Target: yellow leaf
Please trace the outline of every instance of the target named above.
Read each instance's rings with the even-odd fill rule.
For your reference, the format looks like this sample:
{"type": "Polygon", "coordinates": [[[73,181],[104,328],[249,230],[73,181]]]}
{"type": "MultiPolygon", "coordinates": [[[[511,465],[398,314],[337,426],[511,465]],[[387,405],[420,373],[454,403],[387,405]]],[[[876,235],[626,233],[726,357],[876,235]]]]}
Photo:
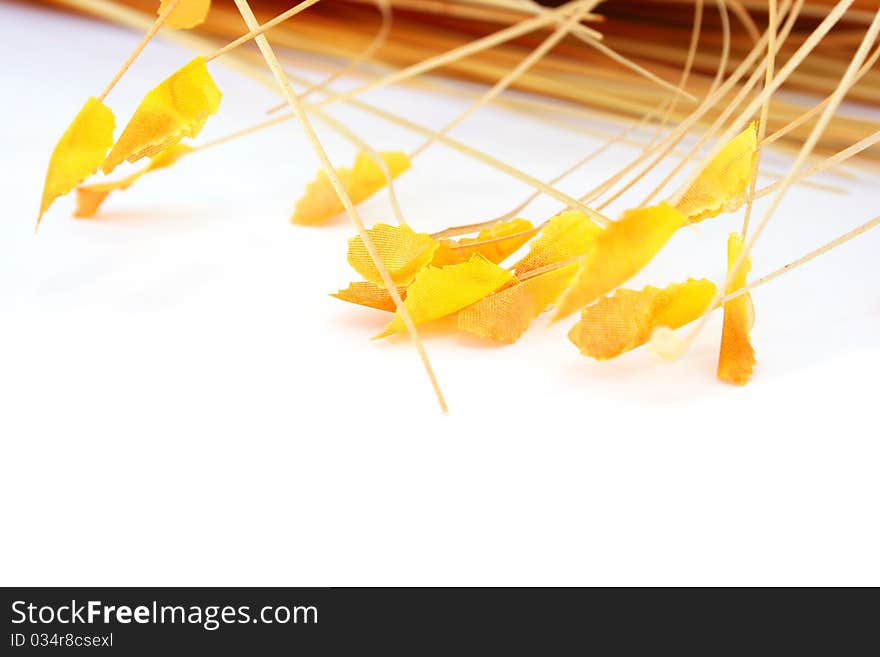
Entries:
{"type": "MultiPolygon", "coordinates": [[[[325,172],[321,170],[313,181],[307,185],[304,195],[297,201],[291,223],[303,225],[316,225],[324,223],[343,212],[344,208],[325,172]]],[[[358,153],[353,169],[342,167],[335,169],[343,186],[354,204],[362,202],[384,187],[387,181],[383,170],[368,153],[358,153]]],[[[401,152],[381,152],[380,155],[388,168],[391,177],[395,178],[411,166],[407,155],[401,152]]]]}
{"type": "Polygon", "coordinates": [[[533,320],[558,298],[577,270],[577,264],[570,264],[538,274],[486,297],[460,311],[457,318],[459,329],[502,343],[513,343],[523,334],[533,320]]]}
{"type": "Polygon", "coordinates": [[[46,176],[38,219],[38,223],[55,199],[68,193],[77,185],[96,172],[113,143],[113,133],[115,121],[112,111],[100,101],[90,97],[57,143],[50,159],[46,176]]]}
{"type": "Polygon", "coordinates": [[[457,264],[468,261],[471,256],[478,253],[493,263],[499,264],[529,240],[533,234],[533,227],[530,221],[518,218],[513,220],[500,222],[479,232],[476,238],[463,238],[459,240],[444,239],[440,241],[440,246],[435,255],[432,264],[439,266],[451,264],[457,264]]]}
{"type": "MultiPolygon", "coordinates": [[[[390,312],[394,312],[396,309],[395,304],[388,290],[373,283],[364,281],[351,282],[349,287],[331,295],[341,300],[360,305],[390,312]]],[[[398,288],[398,292],[403,300],[406,296],[406,288],[398,288]]]]}
{"type": "MultiPolygon", "coordinates": [[[[750,340],[750,332],[754,322],[754,311],[750,293],[746,293],[724,303],[724,317],[717,375],[720,380],[737,385],[745,385],[751,377],[755,363],[755,353],[750,340]]],[[[725,293],[730,294],[746,286],[746,278],[751,266],[750,258],[746,258],[736,273],[725,293]]],[[[734,266],[742,250],[743,242],[741,235],[737,233],[729,235],[728,246],[728,269],[734,266]]]]}
{"type": "Polygon", "coordinates": [[[757,159],[758,145],[757,141],[758,131],[756,122],[752,122],[749,127],[729,142],[707,165],[677,203],[676,207],[693,223],[735,210],[745,202],[757,159]]]}
{"type": "Polygon", "coordinates": [[[579,269],[570,286],[560,298],[555,319],[563,318],[611,291],[639,272],[665,245],[677,229],[686,223],[685,215],[665,203],[656,206],[626,211],[623,217],[598,234],[594,248],[581,260],[579,269]]]}
{"type": "MultiPolygon", "coordinates": [[[[359,203],[365,200],[383,188],[387,183],[385,172],[369,153],[361,152],[357,156],[352,171],[352,180],[351,187],[348,191],[353,203],[359,203]]],[[[404,152],[379,152],[392,179],[396,178],[410,167],[410,162],[408,157],[404,152]]]]}
{"type": "Polygon", "coordinates": [[[146,173],[173,165],[179,158],[194,150],[185,144],[177,144],[154,156],[148,166],[143,169],[117,181],[107,182],[81,186],[77,187],[77,204],[74,216],[82,218],[93,218],[103,202],[110,193],[117,190],[125,190],[146,173]]]}
{"type": "Polygon", "coordinates": [[[581,256],[588,252],[593,246],[597,237],[603,231],[589,216],[577,211],[566,211],[550,219],[537,238],[532,242],[529,252],[515,266],[516,275],[520,276],[529,271],[560,262],[570,258],[581,256]]]}
{"type": "MultiPolygon", "coordinates": [[[[413,282],[407,289],[407,296],[404,304],[414,323],[419,324],[448,316],[466,307],[515,280],[510,272],[478,255],[474,255],[468,262],[439,268],[430,265],[417,274],[413,282]]],[[[376,338],[386,337],[406,328],[398,312],[394,318],[376,338]]]]}
{"type": "MultiPolygon", "coordinates": [[[[197,26],[203,23],[211,7],[211,0],[179,0],[178,4],[171,12],[166,19],[164,25],[174,29],[189,29],[197,26]]],[[[157,11],[158,16],[162,14],[173,0],[161,0],[160,5],[157,11]]]]}
{"type": "Polygon", "coordinates": [[[144,157],[153,156],[171,147],[185,137],[194,137],[201,131],[208,117],[218,111],[221,98],[221,94],[210,75],[204,57],[195,58],[149,92],[144,98],[103,164],[103,173],[108,174],[123,161],[134,162],[144,157]]]}
{"type": "MultiPolygon", "coordinates": [[[[424,233],[416,233],[406,225],[396,226],[380,223],[366,231],[396,286],[404,286],[411,283],[416,274],[431,262],[439,243],[429,235],[424,233]]],[[[348,263],[368,281],[383,287],[384,282],[359,235],[349,239],[348,263]]]]}
{"type": "Polygon", "coordinates": [[[569,332],[568,337],[579,349],[583,355],[599,360],[610,359],[644,344],[649,340],[655,328],[661,327],[675,329],[695,320],[703,314],[715,295],[716,287],[711,281],[690,279],[683,283],[670,285],[663,290],[649,286],[640,291],[620,289],[613,296],[605,297],[582,311],[581,319],[569,332]]]}

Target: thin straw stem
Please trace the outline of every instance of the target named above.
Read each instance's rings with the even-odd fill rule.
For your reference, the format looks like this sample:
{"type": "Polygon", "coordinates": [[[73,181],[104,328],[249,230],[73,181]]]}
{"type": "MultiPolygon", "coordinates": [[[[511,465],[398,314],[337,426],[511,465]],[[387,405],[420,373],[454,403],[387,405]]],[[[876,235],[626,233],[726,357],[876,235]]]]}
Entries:
{"type": "MultiPolygon", "coordinates": [[[[267,64],[305,132],[326,174],[356,229],[395,304],[398,313],[414,343],[427,373],[442,411],[448,414],[448,408],[436,377],[415,325],[397,290],[397,288],[376,249],[352,201],[340,180],[328,156],[312,126],[309,118],[292,87],[266,37],[261,34],[255,40],[267,64]]],[[[250,29],[255,30],[260,27],[247,0],[234,0],[239,11],[250,29]]]]}
{"type": "Polygon", "coordinates": [[[179,4],[180,0],[171,0],[162,12],[158,15],[156,19],[135,48],[101,93],[99,94],[98,99],[103,102],[112,90],[128,70],[163,24],[171,13],[179,4]]]}
{"type": "Polygon", "coordinates": [[[871,220],[797,259],[763,276],[727,295],[720,299],[721,304],[725,303],[760,286],[777,278],[784,274],[797,268],[823,255],[880,225],[880,215],[871,220]]]}

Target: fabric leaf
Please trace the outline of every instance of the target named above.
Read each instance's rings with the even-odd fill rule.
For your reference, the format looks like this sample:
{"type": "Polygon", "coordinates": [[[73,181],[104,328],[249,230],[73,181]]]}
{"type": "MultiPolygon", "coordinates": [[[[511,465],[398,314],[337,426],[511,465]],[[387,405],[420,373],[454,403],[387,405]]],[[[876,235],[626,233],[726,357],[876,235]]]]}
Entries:
{"type": "Polygon", "coordinates": [[[641,270],[665,245],[677,229],[686,224],[686,216],[666,203],[655,206],[626,211],[622,218],[601,231],[596,239],[594,248],[581,260],[579,269],[570,286],[560,299],[555,319],[560,319],[591,303],[625,282],[641,270]]]}
{"type": "Polygon", "coordinates": [[[525,219],[516,218],[512,220],[500,222],[479,232],[475,238],[464,238],[457,240],[446,239],[440,240],[440,245],[434,257],[432,264],[439,266],[451,264],[457,264],[468,261],[471,256],[478,253],[491,262],[498,264],[515,252],[532,237],[533,224],[525,219]],[[505,239],[508,235],[513,236],[505,239]]]}
{"type": "MultiPolygon", "coordinates": [[[[359,152],[352,169],[352,184],[349,193],[354,203],[359,203],[365,200],[387,185],[386,175],[382,167],[375,161],[371,155],[365,152],[359,152]]],[[[410,167],[410,160],[404,152],[379,152],[393,180],[410,167]]]]}
{"type": "Polygon", "coordinates": [[[144,157],[151,157],[176,144],[185,137],[194,137],[201,131],[208,117],[218,111],[221,98],[221,93],[208,72],[205,59],[201,56],[194,59],[151,90],[144,98],[103,164],[103,173],[108,174],[123,161],[134,162],[144,157]]]}
{"type": "MultiPolygon", "coordinates": [[[[416,274],[431,262],[439,245],[438,241],[424,233],[416,233],[407,225],[394,226],[380,223],[366,231],[396,286],[405,286],[411,283],[416,274]]],[[[359,235],[349,239],[348,262],[366,280],[382,287],[384,282],[359,235]]]]}
{"type": "Polygon", "coordinates": [[[556,300],[566,287],[577,270],[577,264],[572,263],[531,277],[514,285],[503,289],[482,299],[460,311],[457,318],[459,328],[479,336],[503,343],[513,343],[525,332],[531,322],[556,300]]]}
{"type": "MultiPolygon", "coordinates": [[[[174,29],[189,29],[197,26],[204,22],[211,7],[211,0],[179,0],[177,5],[166,18],[164,25],[174,29]]],[[[161,0],[160,5],[157,11],[158,16],[162,14],[173,0],[161,0]]]]}
{"type": "MultiPolygon", "coordinates": [[[[515,280],[510,272],[477,254],[465,263],[440,267],[428,266],[417,274],[413,282],[407,289],[407,295],[404,304],[414,323],[419,324],[448,316],[466,307],[515,280]]],[[[406,329],[398,313],[394,318],[376,338],[385,337],[406,329]]]]}
{"type": "Polygon", "coordinates": [[[114,191],[127,189],[137,180],[146,173],[159,169],[169,167],[175,163],[181,157],[193,151],[192,147],[182,144],[177,144],[158,154],[152,158],[148,166],[139,171],[117,181],[107,182],[80,186],[76,188],[77,198],[77,205],[73,216],[81,218],[93,218],[109,194],[114,191]]]}
{"type": "Polygon", "coordinates": [[[583,355],[599,360],[611,359],[646,343],[651,337],[653,330],[658,327],[678,328],[698,318],[703,314],[715,295],[716,287],[711,281],[690,279],[683,283],[673,284],[663,289],[649,286],[640,291],[620,289],[612,296],[605,297],[582,311],[581,319],[567,335],[583,355]]]}
{"type": "MultiPolygon", "coordinates": [[[[290,222],[301,225],[317,225],[325,223],[343,212],[344,208],[325,172],[321,169],[315,179],[307,185],[304,195],[297,202],[290,222]]],[[[354,204],[362,202],[384,187],[387,182],[384,171],[368,153],[361,152],[357,155],[353,168],[338,167],[335,171],[354,204]]],[[[409,158],[405,153],[399,152],[379,152],[393,179],[410,167],[409,158]]]]}
{"type": "Polygon", "coordinates": [[[757,161],[758,143],[758,130],[756,122],[752,122],[747,129],[731,140],[707,165],[677,203],[676,207],[687,217],[689,222],[694,223],[716,216],[724,212],[734,211],[744,203],[757,161]]]}
{"type": "MultiPolygon", "coordinates": [[[[325,171],[319,170],[316,179],[307,184],[304,194],[297,203],[290,222],[301,225],[318,225],[326,222],[344,211],[344,207],[338,197],[325,171]]],[[[339,177],[344,189],[349,190],[351,186],[351,170],[347,168],[337,168],[336,172],[339,177]]]]}
{"type": "Polygon", "coordinates": [[[97,171],[113,143],[113,133],[115,125],[115,119],[111,109],[95,98],[89,98],[59,140],[50,158],[41,201],[38,223],[55,199],[68,193],[75,187],[97,171]]]}
{"type": "MultiPolygon", "coordinates": [[[[754,310],[750,294],[746,293],[724,303],[724,317],[717,375],[720,380],[737,385],[745,385],[751,377],[755,363],[755,353],[750,340],[750,332],[754,322],[754,310]]],[[[725,292],[729,295],[745,286],[747,275],[751,267],[750,259],[746,258],[725,292]]],[[[731,233],[728,242],[728,268],[732,268],[739,257],[743,246],[742,236],[738,233],[731,233]]]]}
{"type": "MultiPolygon", "coordinates": [[[[365,281],[351,282],[348,288],[340,290],[331,296],[347,302],[393,313],[396,309],[394,301],[388,290],[373,283],[365,281]]],[[[397,288],[402,299],[406,298],[406,288],[397,288]]]]}
{"type": "Polygon", "coordinates": [[[576,211],[566,211],[551,218],[540,234],[532,243],[529,251],[515,266],[515,273],[520,276],[527,272],[575,257],[582,256],[592,248],[598,235],[603,231],[587,214],[576,211]]]}

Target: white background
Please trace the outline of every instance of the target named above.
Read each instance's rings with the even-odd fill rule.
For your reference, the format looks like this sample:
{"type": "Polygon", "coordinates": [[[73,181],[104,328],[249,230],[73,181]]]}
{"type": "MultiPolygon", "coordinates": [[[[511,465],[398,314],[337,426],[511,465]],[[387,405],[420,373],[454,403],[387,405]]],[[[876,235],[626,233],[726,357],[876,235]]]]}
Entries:
{"type": "MultiPolygon", "coordinates": [[[[57,202],[34,237],[33,225],[48,157],[56,140],[88,95],[98,93],[140,35],[36,7],[1,5],[2,139],[0,242],[0,527],[0,583],[9,585],[782,584],[879,584],[877,372],[880,367],[877,232],[755,292],[757,368],[753,382],[741,390],[715,381],[720,316],[681,362],[661,364],[643,349],[606,364],[584,359],[565,338],[571,320],[549,329],[543,317],[514,347],[489,346],[469,336],[426,329],[427,346],[453,412],[440,415],[414,350],[405,338],[369,341],[388,317],[326,296],[355,277],[344,260],[351,229],[343,219],[318,230],[291,226],[287,216],[318,165],[298,127],[291,123],[184,160],[109,198],[98,220],[71,219],[72,196],[57,202]]],[[[396,185],[409,222],[426,231],[491,217],[508,209],[530,191],[520,184],[437,145],[396,185]]],[[[754,276],[768,272],[876,214],[876,177],[857,181],[826,176],[822,182],[848,187],[848,196],[798,186],[786,199],[754,255],[754,276]]],[[[483,109],[454,135],[547,179],[602,141],[501,108],[483,109]]],[[[724,273],[726,233],[738,229],[740,217],[724,216],[683,232],[628,288],[705,276],[718,280],[724,273]]],[[[278,97],[213,63],[225,100],[199,142],[253,124],[278,97]]],[[[145,92],[192,55],[156,40],[108,99],[122,125],[145,92]]],[[[437,128],[467,105],[467,100],[397,87],[368,94],[366,99],[437,128]]],[[[411,149],[419,138],[350,109],[332,110],[379,149],[411,149]]],[[[582,193],[627,161],[636,151],[620,146],[565,183],[566,192],[582,193]]],[[[321,135],[339,165],[353,160],[353,148],[322,128],[321,135]]],[[[363,204],[364,219],[392,221],[385,195],[363,204]]],[[[544,199],[523,214],[539,222],[558,208],[544,199]]],[[[615,215],[650,189],[646,185],[610,210],[615,215]]],[[[599,120],[579,119],[581,126],[608,130],[599,120]]]]}

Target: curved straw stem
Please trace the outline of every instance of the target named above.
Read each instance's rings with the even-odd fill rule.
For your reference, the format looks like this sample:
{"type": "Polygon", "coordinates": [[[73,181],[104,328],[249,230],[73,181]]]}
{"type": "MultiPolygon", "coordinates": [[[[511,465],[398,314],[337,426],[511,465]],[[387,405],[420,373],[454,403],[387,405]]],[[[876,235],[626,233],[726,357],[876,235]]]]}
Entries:
{"type": "MultiPolygon", "coordinates": [[[[603,43],[601,34],[578,23],[572,28],[572,33],[576,38],[610,58],[614,61],[641,76],[670,91],[674,91],[673,85],[644,67],[620,54],[603,43]]],[[[546,15],[551,11],[537,2],[529,0],[497,0],[489,1],[483,0],[483,4],[528,12],[538,15],[546,15]]],[[[695,102],[696,98],[686,92],[685,95],[691,102],[695,102]]],[[[556,17],[554,21],[561,26],[562,17],[556,17]]],[[[598,5],[600,1],[596,1],[593,6],[598,5]]],[[[586,14],[582,19],[586,18],[586,14]]]]}
{"type": "MultiPolygon", "coordinates": [[[[750,118],[758,109],[768,96],[772,96],[791,74],[814,49],[828,32],[838,23],[854,0],[840,0],[834,8],[799,47],[780,70],[767,87],[751,101],[744,111],[729,125],[712,150],[704,159],[701,165],[687,183],[682,186],[674,198],[678,198],[688,189],[700,171],[737,133],[741,131],[750,118]]],[[[802,6],[804,0],[798,0],[802,6]]]]}
{"type": "Polygon", "coordinates": [[[381,22],[379,30],[364,50],[348,62],[345,66],[334,71],[317,84],[307,90],[299,97],[304,101],[308,96],[317,91],[321,91],[336,80],[355,71],[361,63],[371,58],[386,41],[391,30],[393,19],[393,12],[391,0],[373,0],[381,15],[381,22]]]}
{"type": "MultiPolygon", "coordinates": [[[[440,130],[431,135],[411,153],[411,159],[416,157],[440,138],[445,136],[468,117],[493,99],[538,61],[564,37],[575,23],[580,20],[583,12],[588,10],[596,4],[596,0],[581,0],[573,2],[572,14],[536,49],[531,53],[468,108],[456,117],[440,130]]],[[[589,216],[601,226],[607,226],[609,222],[607,218],[587,207],[589,216]]]]}
{"type": "MultiPolygon", "coordinates": [[[[678,163],[653,190],[643,202],[647,203],[659,194],[709,140],[716,136],[718,131],[749,94],[769,65],[766,56],[761,65],[753,71],[751,75],[738,91],[734,98],[704,133],[698,141],[691,149],[686,157],[681,159],[678,163]]],[[[793,27],[803,5],[803,0],[797,0],[778,38],[774,52],[778,53],[793,27]]],[[[691,177],[687,185],[683,186],[670,201],[671,204],[690,186],[703,167],[702,165],[691,177]]],[[[730,138],[725,136],[715,147],[713,153],[717,153],[730,138]]],[[[771,37],[771,30],[769,26],[765,34],[768,44],[771,37]]],[[[787,4],[782,13],[784,14],[788,7],[787,4]]],[[[767,94],[765,98],[769,99],[771,94],[767,94]]]]}
{"type": "Polygon", "coordinates": [[[489,103],[512,84],[515,80],[525,73],[570,32],[575,22],[580,20],[583,13],[596,4],[597,0],[576,0],[571,3],[574,7],[570,16],[564,21],[535,49],[530,53],[496,83],[480,96],[466,109],[417,147],[409,154],[412,160],[433,144],[440,135],[445,135],[482,107],[489,103]]]}
{"type": "Polygon", "coordinates": [[[728,0],[728,4],[730,8],[747,31],[749,37],[755,44],[760,38],[760,31],[748,11],[739,0],[728,0]]]}
{"type": "MultiPolygon", "coordinates": [[[[716,135],[718,131],[739,106],[748,96],[752,89],[758,82],[762,74],[770,65],[766,56],[764,62],[755,69],[749,78],[740,88],[735,96],[690,150],[686,156],[680,160],[643,201],[643,204],[647,204],[658,195],[698,152],[716,135]]],[[[804,0],[798,0],[789,15],[785,25],[779,35],[773,52],[778,53],[794,25],[804,0]]],[[[775,39],[776,35],[771,33],[771,29],[769,25],[766,33],[768,45],[771,38],[775,39]]],[[[690,183],[679,192],[679,194],[690,187],[690,183]]],[[[772,81],[772,77],[765,85],[765,90],[772,81]]],[[[766,97],[768,103],[770,98],[769,93],[766,97]]],[[[696,178],[697,173],[692,176],[691,180],[696,178]]],[[[611,200],[619,196],[620,191],[611,200]]],[[[721,149],[716,146],[715,152],[721,149]]],[[[721,145],[726,144],[726,139],[721,145]]]]}
{"type": "MultiPolygon", "coordinates": [[[[566,13],[566,7],[564,6],[523,21],[448,51],[426,59],[405,68],[396,70],[359,86],[351,90],[330,96],[321,102],[318,106],[323,107],[332,103],[348,100],[374,89],[396,83],[427,72],[519,37],[554,22],[556,16],[566,13]]],[[[270,109],[269,113],[279,110],[285,105],[281,104],[270,109]]]]}
{"type": "MultiPolygon", "coordinates": [[[[769,37],[764,87],[766,88],[771,82],[775,73],[777,14],[777,0],[768,0],[768,31],[769,37]]],[[[758,151],[755,156],[755,164],[749,187],[747,204],[741,229],[741,234],[744,239],[747,235],[753,204],[753,199],[757,183],[757,177],[763,148],[759,146],[758,151]]],[[[771,99],[769,95],[762,105],[759,119],[757,140],[759,144],[763,144],[766,134],[771,99]]]]}
{"type": "MultiPolygon", "coordinates": [[[[695,0],[695,15],[692,30],[692,35],[688,52],[679,82],[674,95],[668,102],[664,115],[653,137],[645,148],[649,148],[659,136],[688,80],[696,54],[702,22],[703,0],[695,0]]],[[[639,119],[631,122],[627,127],[550,180],[548,184],[555,185],[603,153],[612,146],[625,140],[635,131],[640,129],[659,113],[656,109],[646,113],[639,119]]],[[[489,227],[499,222],[513,218],[539,196],[540,192],[535,191],[512,209],[494,219],[467,226],[449,228],[440,232],[445,235],[462,234],[489,227]]]]}
{"type": "MultiPolygon", "coordinates": [[[[678,90],[683,91],[687,84],[696,58],[702,27],[704,8],[704,0],[694,0],[694,15],[690,43],[678,85],[678,90]]],[[[672,114],[677,106],[680,94],[678,92],[667,102],[667,106],[650,143],[655,142],[665,128],[672,114]]]]}
{"type": "Polygon", "coordinates": [[[718,67],[709,90],[710,95],[718,88],[726,72],[730,55],[731,43],[731,34],[729,17],[725,0],[717,0],[718,9],[722,27],[722,49],[718,67]]]}
{"type": "MultiPolygon", "coordinates": [[[[532,4],[519,6],[537,14],[533,18],[524,20],[509,27],[407,67],[390,73],[349,91],[333,95],[322,102],[322,106],[335,102],[344,101],[373,89],[402,81],[464,58],[554,23],[561,24],[572,2],[551,10],[532,4]]],[[[674,90],[675,86],[601,43],[601,34],[578,23],[572,28],[575,36],[612,59],[642,76],[669,90],[674,90]]],[[[281,104],[268,109],[268,113],[274,113],[285,106],[281,104]]],[[[697,100],[690,94],[684,91],[683,96],[692,101],[697,100]]],[[[229,46],[223,49],[228,52],[229,46]]]]}
{"type": "Polygon", "coordinates": [[[765,46],[768,36],[766,32],[743,59],[733,73],[721,85],[713,94],[708,95],[694,111],[678,125],[676,129],[659,142],[645,149],[643,153],[605,181],[579,198],[587,203],[597,198],[652,155],[657,154],[653,161],[646,166],[646,171],[653,169],[675,146],[687,133],[699,119],[726,96],[734,86],[756,62],[765,46]]]}

